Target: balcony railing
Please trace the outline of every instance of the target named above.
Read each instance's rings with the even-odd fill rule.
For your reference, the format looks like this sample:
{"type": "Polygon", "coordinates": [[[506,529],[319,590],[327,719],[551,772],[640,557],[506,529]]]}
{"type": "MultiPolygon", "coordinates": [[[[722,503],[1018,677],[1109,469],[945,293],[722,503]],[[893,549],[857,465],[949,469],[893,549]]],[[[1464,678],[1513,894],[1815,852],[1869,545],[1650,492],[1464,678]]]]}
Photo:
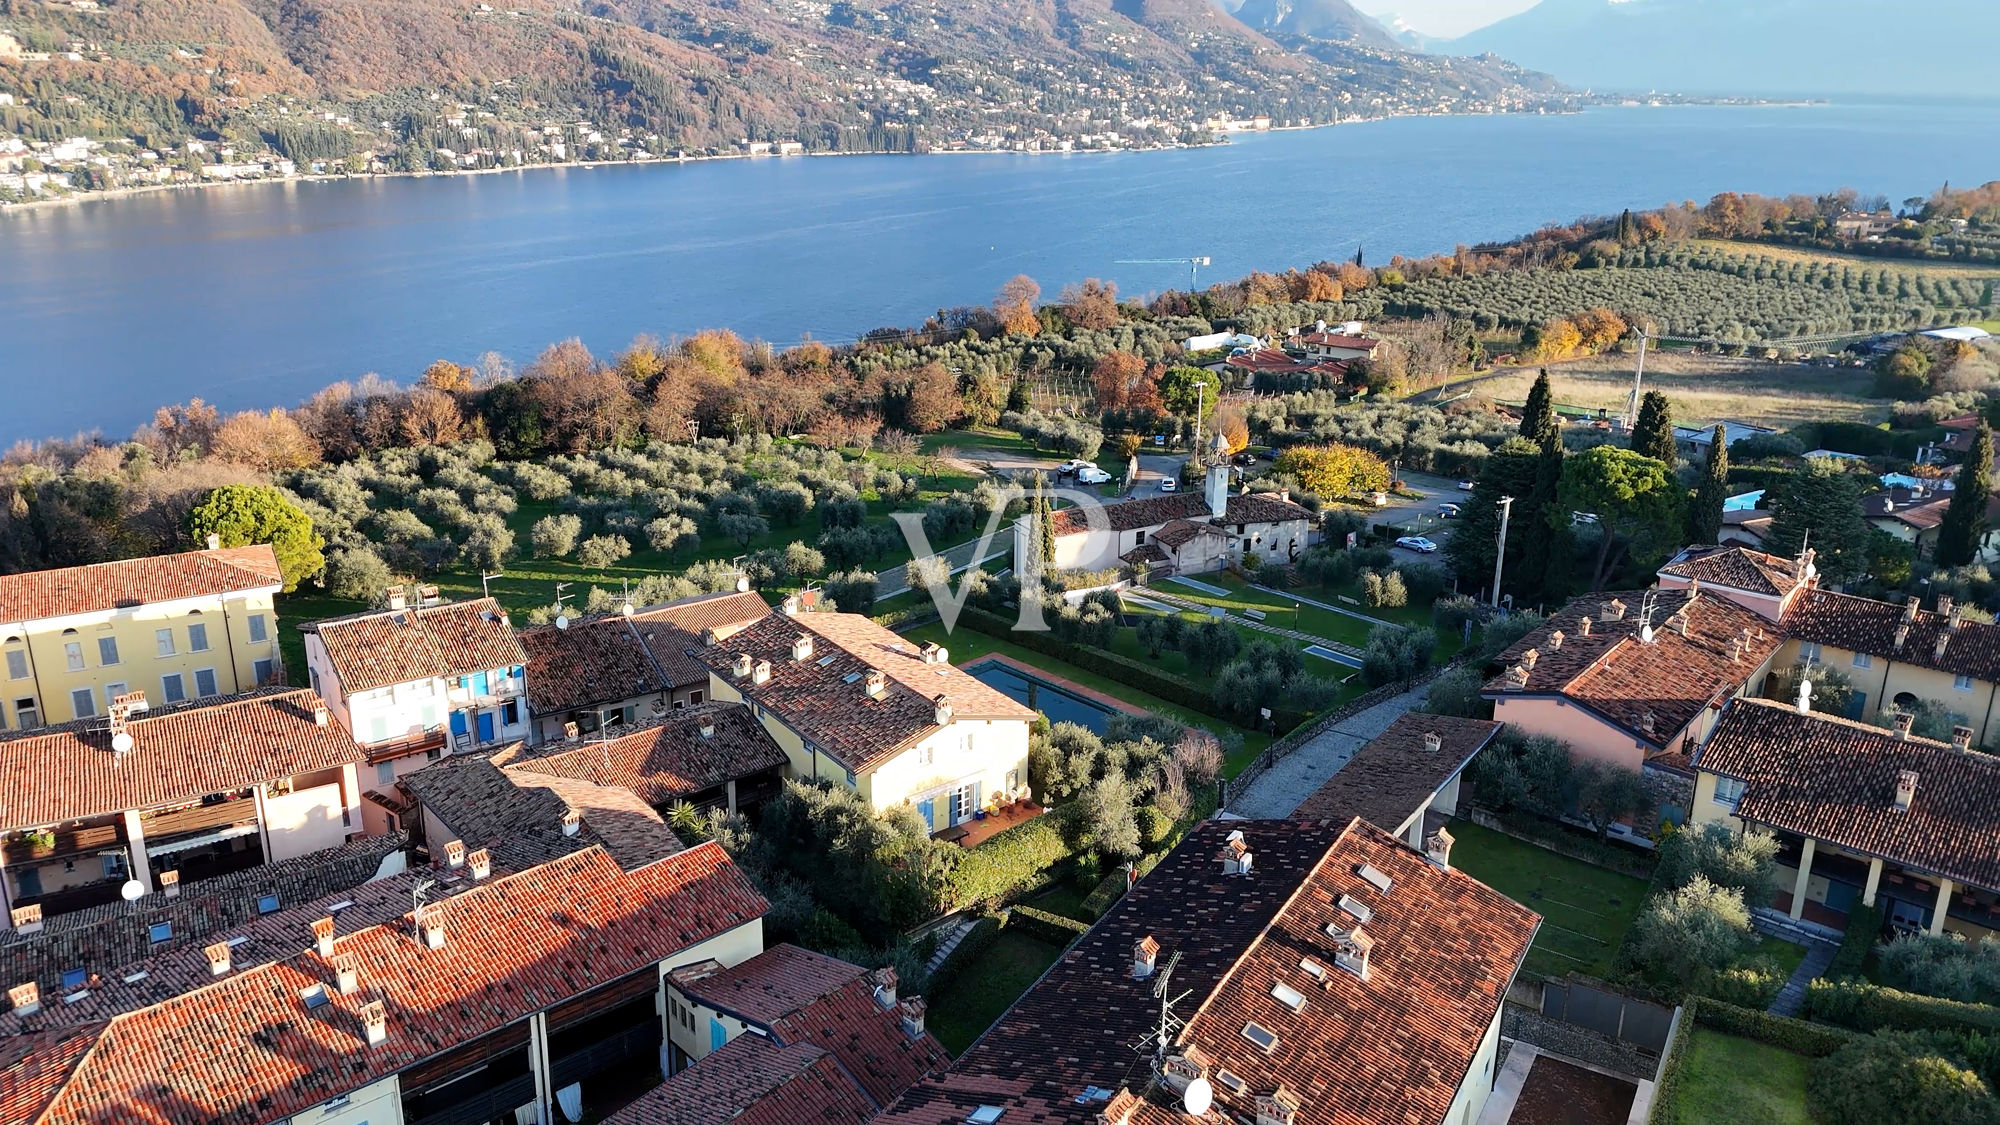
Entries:
{"type": "Polygon", "coordinates": [[[408,1125],[483,1125],[497,1118],[511,1117],[515,1108],[535,1102],[535,1078],[530,1074],[478,1090],[456,1104],[418,1116],[408,1116],[408,1125]]]}
{"type": "Polygon", "coordinates": [[[35,838],[26,833],[19,833],[7,839],[0,852],[5,864],[10,867],[32,862],[89,854],[118,847],[123,844],[122,825],[116,820],[54,830],[45,837],[35,838]]]}
{"type": "Polygon", "coordinates": [[[163,813],[141,814],[142,829],[149,845],[176,836],[219,829],[247,823],[256,823],[257,817],[255,801],[250,799],[237,799],[206,805],[198,805],[163,813]]]}

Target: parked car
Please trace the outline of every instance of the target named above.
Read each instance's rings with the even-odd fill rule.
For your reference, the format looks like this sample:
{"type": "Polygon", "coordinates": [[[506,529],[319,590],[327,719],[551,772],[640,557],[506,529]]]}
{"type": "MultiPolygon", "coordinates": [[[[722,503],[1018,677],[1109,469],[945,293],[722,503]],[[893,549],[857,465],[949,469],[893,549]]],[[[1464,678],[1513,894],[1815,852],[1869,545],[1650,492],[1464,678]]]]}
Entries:
{"type": "Polygon", "coordinates": [[[1462,480],[1457,483],[1457,490],[1468,492],[1474,491],[1476,486],[1474,481],[1468,480],[1462,480]]]}
{"type": "Polygon", "coordinates": [[[1078,458],[1069,460],[1058,467],[1058,473],[1064,475],[1079,473],[1088,468],[1095,468],[1095,463],[1078,458]]]}
{"type": "Polygon", "coordinates": [[[1084,484],[1101,484],[1109,482],[1112,478],[1110,474],[1095,465],[1088,465],[1076,471],[1078,482],[1084,484]]]}
{"type": "Polygon", "coordinates": [[[1160,481],[1159,490],[1163,493],[1172,493],[1177,491],[1178,483],[1177,479],[1173,477],[1163,477],[1160,481]]]}
{"type": "Polygon", "coordinates": [[[1376,491],[1369,494],[1368,499],[1371,506],[1379,508],[1388,506],[1389,498],[1386,493],[1380,491],[1376,491]]]}
{"type": "Polygon", "coordinates": [[[1247,451],[1237,454],[1233,459],[1234,464],[1246,467],[1255,465],[1258,459],[1258,455],[1247,451]]]}
{"type": "Polygon", "coordinates": [[[1441,519],[1453,519],[1460,518],[1462,511],[1460,505],[1453,503],[1439,504],[1438,512],[1441,519]]]}
{"type": "Polygon", "coordinates": [[[1595,513],[1577,511],[1572,513],[1572,526],[1593,526],[1598,524],[1599,516],[1595,513]]]}
{"type": "Polygon", "coordinates": [[[1422,554],[1435,553],[1438,549],[1437,544],[1427,538],[1419,536],[1408,536],[1397,539],[1395,545],[1422,554]]]}

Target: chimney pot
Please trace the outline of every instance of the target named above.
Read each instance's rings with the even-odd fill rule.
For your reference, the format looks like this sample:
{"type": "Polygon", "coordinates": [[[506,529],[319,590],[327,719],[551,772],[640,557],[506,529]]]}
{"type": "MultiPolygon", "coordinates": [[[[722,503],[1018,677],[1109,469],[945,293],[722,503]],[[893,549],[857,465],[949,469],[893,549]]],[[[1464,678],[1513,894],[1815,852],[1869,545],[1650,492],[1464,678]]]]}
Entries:
{"type": "Polygon", "coordinates": [[[205,543],[206,549],[212,551],[221,549],[221,539],[219,534],[211,532],[205,536],[205,543]]]}
{"type": "Polygon", "coordinates": [[[753,671],[753,658],[747,653],[737,653],[733,662],[733,673],[736,679],[742,679],[750,677],[753,671]]]}
{"type": "Polygon", "coordinates": [[[11,1009],[14,1015],[25,1017],[33,1014],[40,1009],[39,990],[38,985],[33,982],[27,982],[9,989],[8,994],[11,1009]]]}
{"type": "Polygon", "coordinates": [[[466,849],[464,843],[460,840],[450,840],[444,846],[443,853],[447,867],[454,869],[464,866],[466,855],[466,849]]]}
{"type": "Polygon", "coordinates": [[[468,853],[467,860],[472,878],[477,881],[487,879],[491,873],[491,855],[489,849],[481,848],[468,853]]]}
{"type": "Polygon", "coordinates": [[[869,977],[874,989],[874,996],[879,1006],[885,1010],[895,1007],[897,1000],[897,992],[899,977],[893,966],[885,966],[872,972],[869,977]]]}
{"type": "Polygon", "coordinates": [[[752,672],[752,684],[760,685],[768,682],[772,674],[772,668],[769,660],[757,660],[754,665],[752,672]]]}
{"type": "Polygon", "coordinates": [[[335,959],[336,989],[343,995],[351,995],[360,990],[358,966],[352,957],[342,956],[335,959]]]}
{"type": "Polygon", "coordinates": [[[1425,732],[1424,737],[1424,746],[1427,753],[1436,754],[1441,750],[1442,744],[1441,736],[1435,732],[1425,732]]]}
{"type": "Polygon", "coordinates": [[[325,958],[331,958],[334,954],[335,919],[329,915],[311,922],[311,929],[319,955],[325,958]]]}
{"type": "Polygon", "coordinates": [[[1913,803],[1919,777],[1915,770],[1901,770],[1897,778],[1894,801],[1894,806],[1897,811],[1908,811],[1913,803]]]}
{"type": "Polygon", "coordinates": [[[811,659],[814,651],[813,637],[806,633],[800,633],[794,640],[792,647],[792,657],[795,662],[803,662],[811,659]]]}
{"type": "Polygon", "coordinates": [[[157,879],[162,891],[167,898],[177,898],[180,892],[179,884],[180,880],[178,870],[161,872],[157,879]]]}
{"type": "Polygon", "coordinates": [[[1426,856],[1440,868],[1450,869],[1449,860],[1451,849],[1455,839],[1443,825],[1425,840],[1426,856]]]}
{"type": "Polygon", "coordinates": [[[11,923],[16,932],[23,935],[28,935],[40,932],[43,928],[43,912],[41,904],[32,904],[26,906],[16,907],[11,910],[11,923]]]}
{"type": "Polygon", "coordinates": [[[386,1038],[386,1011],[383,1002],[377,1000],[363,1006],[360,1011],[360,1018],[365,1044],[371,1047],[380,1045],[386,1038]]]}
{"type": "Polygon", "coordinates": [[[900,1002],[900,1022],[903,1030],[911,1039],[920,1039],[925,1033],[925,1019],[927,1006],[924,1000],[919,997],[911,997],[900,1002]]]}
{"type": "Polygon", "coordinates": [[[418,913],[416,920],[422,942],[428,949],[437,949],[443,947],[446,939],[444,922],[440,912],[433,906],[425,908],[418,913]]]}
{"type": "Polygon", "coordinates": [[[567,809],[564,814],[561,821],[561,830],[563,835],[572,837],[578,835],[581,825],[581,813],[575,809],[567,809]]]}
{"type": "Polygon", "coordinates": [[[1895,737],[1899,740],[1906,740],[1910,738],[1915,715],[1911,712],[1897,712],[1892,720],[1895,737]]]}
{"type": "Polygon", "coordinates": [[[329,708],[323,702],[315,705],[313,718],[316,726],[322,728],[327,727],[330,717],[329,708]]]}
{"type": "Polygon", "coordinates": [[[1581,618],[1580,623],[1580,635],[1587,637],[1591,636],[1593,622],[1591,617],[1586,615],[1581,618]]]}
{"type": "Polygon", "coordinates": [[[1953,728],[1952,737],[1952,746],[1959,751],[1969,750],[1973,732],[1971,727],[1960,725],[1953,728]]]}
{"type": "Polygon", "coordinates": [[[212,975],[219,976],[227,974],[231,967],[231,948],[227,942],[218,942],[204,947],[204,952],[208,960],[212,975]]]}
{"type": "Polygon", "coordinates": [[[1152,976],[1156,968],[1160,944],[1152,935],[1148,934],[1137,940],[1134,945],[1132,974],[1133,979],[1146,979],[1152,976]]]}

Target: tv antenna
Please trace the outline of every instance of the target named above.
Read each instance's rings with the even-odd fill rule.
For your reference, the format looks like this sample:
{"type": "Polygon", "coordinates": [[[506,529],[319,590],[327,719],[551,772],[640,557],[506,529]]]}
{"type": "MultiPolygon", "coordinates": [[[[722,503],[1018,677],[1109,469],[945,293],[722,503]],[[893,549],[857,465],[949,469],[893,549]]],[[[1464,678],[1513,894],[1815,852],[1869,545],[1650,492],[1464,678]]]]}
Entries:
{"type": "Polygon", "coordinates": [[[564,604],[567,587],[572,583],[566,582],[556,582],[555,587],[555,607],[557,611],[555,622],[558,629],[567,629],[569,621],[564,604]]]}
{"type": "Polygon", "coordinates": [[[504,576],[504,570],[503,572],[485,573],[481,573],[482,591],[483,597],[490,598],[490,580],[504,576]]]}
{"type": "Polygon", "coordinates": [[[1650,337],[1650,331],[1642,327],[1637,334],[1639,342],[1633,387],[1624,422],[1624,426],[1628,434],[1635,425],[1641,402],[1642,392],[1643,371],[1650,337]]]}
{"type": "Polygon", "coordinates": [[[1159,1019],[1155,1033],[1134,1047],[1141,1054],[1151,1052],[1156,1067],[1162,1063],[1179,1030],[1185,1026],[1185,1021],[1173,1013],[1173,1006],[1192,996],[1192,990],[1184,990],[1175,996],[1171,987],[1172,977],[1181,955],[1178,950],[1171,955],[1166,964],[1159,972],[1151,994],[1160,1001],[1159,1019]]]}
{"type": "Polygon", "coordinates": [[[429,878],[418,879],[412,886],[411,890],[413,905],[412,911],[413,919],[420,917],[421,912],[427,901],[427,892],[436,885],[436,880],[429,878]]]}

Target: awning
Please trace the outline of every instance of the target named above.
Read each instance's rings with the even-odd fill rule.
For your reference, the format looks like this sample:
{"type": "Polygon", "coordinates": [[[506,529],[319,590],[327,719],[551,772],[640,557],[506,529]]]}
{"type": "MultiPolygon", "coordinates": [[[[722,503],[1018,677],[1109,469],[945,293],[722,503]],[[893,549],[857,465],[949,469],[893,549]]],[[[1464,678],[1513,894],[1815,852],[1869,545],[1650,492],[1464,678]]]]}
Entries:
{"type": "Polygon", "coordinates": [[[148,842],[146,849],[148,856],[156,856],[181,852],[203,847],[228,840],[255,834],[260,830],[255,822],[227,827],[216,831],[155,844],[148,842]]]}

